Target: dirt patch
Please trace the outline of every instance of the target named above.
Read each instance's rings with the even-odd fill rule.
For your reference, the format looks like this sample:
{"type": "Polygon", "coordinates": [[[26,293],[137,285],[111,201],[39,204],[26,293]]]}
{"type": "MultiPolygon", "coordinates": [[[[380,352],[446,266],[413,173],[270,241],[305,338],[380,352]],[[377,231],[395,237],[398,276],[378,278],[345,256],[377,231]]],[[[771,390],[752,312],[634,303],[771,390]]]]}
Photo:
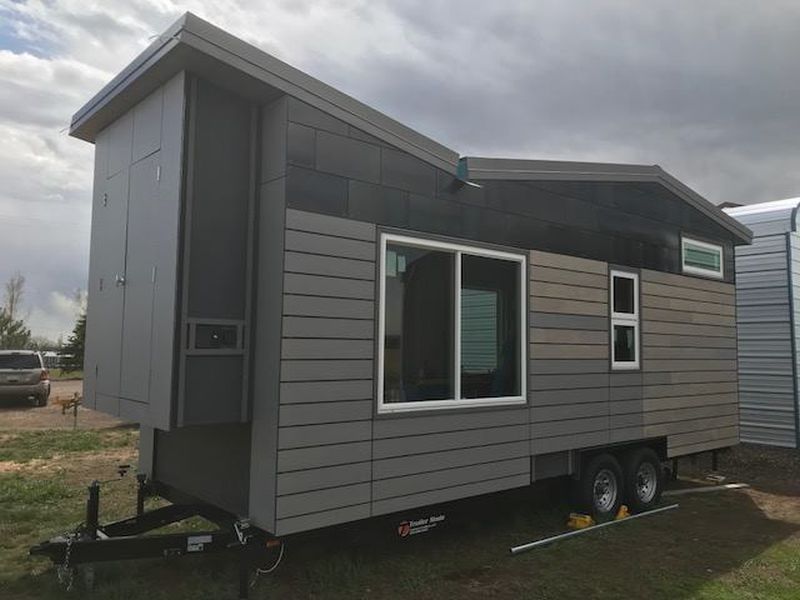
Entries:
{"type": "Polygon", "coordinates": [[[704,481],[708,475],[718,475],[724,477],[726,482],[741,482],[750,484],[754,489],[772,494],[799,497],[800,493],[800,450],[763,446],[752,444],[741,444],[728,450],[721,451],[718,456],[718,471],[712,471],[711,454],[706,454],[691,458],[680,459],[679,472],[681,476],[704,481]]]}
{"type": "MultiPolygon", "coordinates": [[[[54,400],[60,397],[71,397],[75,392],[82,393],[82,381],[78,380],[52,381],[50,400],[46,407],[34,407],[24,402],[18,402],[13,404],[6,402],[0,405],[0,429],[15,431],[37,429],[72,429],[75,424],[75,420],[71,411],[66,414],[62,414],[62,409],[54,400]]],[[[125,423],[111,416],[81,406],[78,408],[77,429],[97,429],[115,427],[125,423]]]]}
{"type": "Polygon", "coordinates": [[[0,461],[0,473],[17,473],[36,478],[57,478],[65,484],[86,484],[94,479],[112,479],[117,476],[119,465],[130,465],[135,469],[137,457],[136,447],[121,448],[81,453],[73,453],[58,455],[48,459],[35,459],[23,462],[9,461],[0,461]]]}

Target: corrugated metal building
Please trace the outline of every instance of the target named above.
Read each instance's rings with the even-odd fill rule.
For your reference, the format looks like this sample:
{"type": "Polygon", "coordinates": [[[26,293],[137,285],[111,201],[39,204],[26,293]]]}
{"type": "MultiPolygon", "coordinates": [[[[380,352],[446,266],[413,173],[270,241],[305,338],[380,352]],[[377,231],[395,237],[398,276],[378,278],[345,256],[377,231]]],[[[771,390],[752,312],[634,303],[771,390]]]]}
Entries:
{"type": "Polygon", "coordinates": [[[800,407],[798,403],[798,330],[796,323],[800,290],[800,234],[797,230],[797,215],[800,197],[728,209],[724,211],[750,228],[754,235],[752,246],[737,246],[735,255],[740,393],[740,435],[742,441],[788,447],[800,447],[800,407]]]}

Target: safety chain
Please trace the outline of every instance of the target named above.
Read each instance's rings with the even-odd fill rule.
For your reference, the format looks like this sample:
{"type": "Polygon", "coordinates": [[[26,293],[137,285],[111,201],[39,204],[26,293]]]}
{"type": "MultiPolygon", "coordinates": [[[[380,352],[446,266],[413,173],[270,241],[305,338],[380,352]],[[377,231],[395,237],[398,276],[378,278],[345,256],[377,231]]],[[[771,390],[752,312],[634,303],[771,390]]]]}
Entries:
{"type": "Polygon", "coordinates": [[[78,536],[77,532],[66,533],[66,546],[64,562],[60,565],[56,565],[57,576],[59,581],[65,588],[67,592],[72,590],[74,578],[74,569],[70,565],[71,552],[73,543],[78,536]]]}

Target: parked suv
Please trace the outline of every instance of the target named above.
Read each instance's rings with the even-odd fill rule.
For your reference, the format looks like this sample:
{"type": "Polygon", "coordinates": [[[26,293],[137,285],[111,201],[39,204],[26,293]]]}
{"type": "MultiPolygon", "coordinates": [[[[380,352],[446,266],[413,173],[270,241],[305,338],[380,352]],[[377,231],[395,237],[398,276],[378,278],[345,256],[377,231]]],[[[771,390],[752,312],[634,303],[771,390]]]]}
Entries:
{"type": "Polygon", "coordinates": [[[48,372],[44,367],[42,357],[38,352],[22,350],[0,350],[0,399],[29,399],[37,406],[46,406],[50,392],[50,384],[48,372]]]}

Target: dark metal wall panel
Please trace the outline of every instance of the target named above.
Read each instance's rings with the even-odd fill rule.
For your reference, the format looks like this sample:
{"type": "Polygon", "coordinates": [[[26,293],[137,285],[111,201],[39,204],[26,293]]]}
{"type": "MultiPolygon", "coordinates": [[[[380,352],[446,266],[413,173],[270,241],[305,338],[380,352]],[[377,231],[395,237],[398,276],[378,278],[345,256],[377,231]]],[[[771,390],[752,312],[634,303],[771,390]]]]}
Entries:
{"type": "Polygon", "coordinates": [[[390,146],[292,98],[289,102],[287,201],[290,208],[441,235],[600,260],[609,263],[681,273],[680,241],[683,234],[720,243],[724,248],[725,280],[733,281],[732,234],[659,184],[639,182],[582,181],[480,181],[481,189],[461,184],[451,173],[436,168],[407,153],[390,146]]]}
{"type": "Polygon", "coordinates": [[[248,381],[252,282],[254,204],[257,191],[256,175],[258,114],[249,102],[204,80],[191,79],[190,116],[188,120],[186,218],[184,224],[181,370],[176,422],[180,426],[200,424],[243,422],[249,419],[248,381]],[[221,348],[203,347],[195,342],[198,330],[223,326],[236,332],[233,343],[221,348]],[[199,386],[194,379],[202,363],[205,372],[217,372],[218,378],[199,386]]]}
{"type": "Polygon", "coordinates": [[[218,506],[235,514],[248,515],[250,448],[250,427],[244,424],[176,428],[167,432],[156,429],[155,436],[156,450],[154,472],[156,480],[169,485],[182,492],[218,506]]]}
{"type": "Polygon", "coordinates": [[[188,234],[190,247],[188,259],[188,317],[244,319],[245,306],[248,208],[250,191],[250,150],[251,122],[250,105],[243,100],[204,81],[198,81],[196,101],[193,179],[190,222],[188,234]]]}

